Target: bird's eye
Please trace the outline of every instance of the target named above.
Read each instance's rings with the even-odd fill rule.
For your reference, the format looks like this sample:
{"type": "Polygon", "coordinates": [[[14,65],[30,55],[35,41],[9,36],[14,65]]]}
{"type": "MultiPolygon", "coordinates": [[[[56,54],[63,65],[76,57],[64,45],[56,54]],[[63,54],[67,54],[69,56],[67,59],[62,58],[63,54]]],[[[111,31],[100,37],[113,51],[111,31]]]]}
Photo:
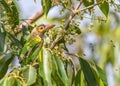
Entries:
{"type": "Polygon", "coordinates": [[[43,32],[44,30],[44,26],[39,26],[37,29],[38,32],[43,32]]]}

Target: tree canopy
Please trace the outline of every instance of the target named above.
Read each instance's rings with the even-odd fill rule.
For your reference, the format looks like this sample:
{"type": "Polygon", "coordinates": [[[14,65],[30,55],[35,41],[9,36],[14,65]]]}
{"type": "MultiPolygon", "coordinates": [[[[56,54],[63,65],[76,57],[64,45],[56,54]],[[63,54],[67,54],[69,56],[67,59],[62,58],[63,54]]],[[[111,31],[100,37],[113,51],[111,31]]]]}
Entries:
{"type": "MultiPolygon", "coordinates": [[[[120,9],[120,4],[119,0],[60,0],[41,0],[42,9],[34,15],[27,19],[21,19],[19,5],[19,1],[13,0],[0,0],[0,86],[107,86],[109,85],[107,75],[108,77],[107,70],[107,65],[111,64],[113,69],[117,70],[114,75],[115,81],[115,86],[119,86],[120,77],[118,77],[120,69],[119,59],[120,45],[120,29],[120,13],[119,15],[120,9]],[[40,21],[41,17],[44,20],[48,21],[47,23],[53,24],[56,26],[51,29],[45,33],[44,39],[44,43],[40,46],[36,43],[37,37],[33,39],[30,43],[32,46],[26,44],[29,40],[31,36],[30,35],[33,29],[40,25],[35,22],[40,21]],[[49,18],[48,14],[51,10],[57,6],[61,6],[61,8],[58,8],[59,14],[61,16],[64,12],[64,16],[60,17],[53,18],[49,18]],[[81,22],[86,19],[90,20],[89,24],[83,25],[86,27],[81,27],[81,22]],[[101,15],[95,15],[99,11],[101,15]],[[93,34],[93,41],[90,40],[93,34]],[[24,57],[21,63],[21,56],[24,57]],[[19,66],[15,66],[15,63],[19,64],[19,66]],[[90,53],[88,57],[87,53],[90,53]],[[88,16],[85,15],[90,15],[88,16]]],[[[34,3],[38,3],[37,0],[34,0],[34,3]]]]}

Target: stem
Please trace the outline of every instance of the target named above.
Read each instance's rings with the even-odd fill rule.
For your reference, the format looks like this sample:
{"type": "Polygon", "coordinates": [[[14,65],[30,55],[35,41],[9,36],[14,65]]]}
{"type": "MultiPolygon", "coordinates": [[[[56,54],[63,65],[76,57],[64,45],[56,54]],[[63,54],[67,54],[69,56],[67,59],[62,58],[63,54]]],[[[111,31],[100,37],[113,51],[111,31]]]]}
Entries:
{"type": "Polygon", "coordinates": [[[87,7],[85,7],[82,9],[78,10],[78,12],[81,11],[83,11],[94,7],[102,3],[102,1],[99,2],[94,4],[87,7]]]}
{"type": "MultiPolygon", "coordinates": [[[[93,7],[97,5],[102,3],[102,1],[101,1],[97,3],[83,8],[79,10],[78,10],[81,5],[83,2],[83,0],[81,0],[78,4],[76,8],[74,9],[73,10],[65,24],[65,26],[63,27],[66,31],[67,30],[71,21],[78,12],[83,11],[84,11],[93,7]]],[[[50,47],[51,50],[55,47],[58,42],[64,37],[64,35],[60,35],[56,37],[56,38],[52,43],[50,47]]]]}
{"type": "MultiPolygon", "coordinates": [[[[71,21],[77,13],[76,10],[78,10],[81,5],[83,1],[81,0],[78,4],[76,8],[74,9],[73,10],[65,24],[65,26],[63,27],[66,31],[67,30],[71,21]]],[[[61,35],[57,36],[57,37],[52,43],[50,47],[51,51],[56,45],[58,41],[59,42],[64,36],[65,35],[61,35]]]]}
{"type": "Polygon", "coordinates": [[[35,14],[29,18],[18,27],[18,29],[17,33],[21,32],[22,31],[22,27],[23,25],[27,27],[31,24],[33,23],[44,14],[43,10],[38,11],[36,14],[35,14]]]}

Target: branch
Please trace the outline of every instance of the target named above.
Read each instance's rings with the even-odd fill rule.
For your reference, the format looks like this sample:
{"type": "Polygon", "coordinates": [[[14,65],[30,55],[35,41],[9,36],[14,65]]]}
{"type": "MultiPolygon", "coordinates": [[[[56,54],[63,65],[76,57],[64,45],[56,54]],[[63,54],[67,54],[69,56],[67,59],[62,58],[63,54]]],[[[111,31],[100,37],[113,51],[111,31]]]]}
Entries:
{"type": "Polygon", "coordinates": [[[84,8],[77,11],[77,13],[81,11],[83,11],[94,7],[104,2],[101,1],[97,3],[89,6],[88,7],[84,7],[84,8]]]}
{"type": "Polygon", "coordinates": [[[33,23],[44,14],[43,10],[38,11],[36,14],[35,14],[29,18],[18,27],[17,33],[21,32],[22,31],[22,27],[23,25],[27,27],[33,23]]]}
{"type": "MultiPolygon", "coordinates": [[[[67,30],[72,19],[73,19],[77,12],[75,11],[78,10],[81,5],[83,1],[81,0],[78,4],[76,8],[74,9],[73,10],[65,24],[65,26],[63,27],[66,31],[67,30]]],[[[50,49],[52,49],[56,46],[57,42],[58,42],[65,36],[63,35],[58,35],[57,37],[52,43],[50,47],[50,49]]]]}
{"type": "MultiPolygon", "coordinates": [[[[102,3],[102,1],[99,2],[95,4],[91,5],[87,7],[81,8],[83,9],[78,10],[81,5],[83,2],[83,0],[81,0],[78,4],[76,8],[74,9],[73,10],[65,24],[64,29],[67,30],[71,21],[78,12],[87,10],[88,9],[92,8],[97,5],[102,3]]],[[[65,35],[60,35],[56,37],[56,38],[52,43],[50,47],[50,49],[53,49],[56,45],[64,36],[65,35]]]]}

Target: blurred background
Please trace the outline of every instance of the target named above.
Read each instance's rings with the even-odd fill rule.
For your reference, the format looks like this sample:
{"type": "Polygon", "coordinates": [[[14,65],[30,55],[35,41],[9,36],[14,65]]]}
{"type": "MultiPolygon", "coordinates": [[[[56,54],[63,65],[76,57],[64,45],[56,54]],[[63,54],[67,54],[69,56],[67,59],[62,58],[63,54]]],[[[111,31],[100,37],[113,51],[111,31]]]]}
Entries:
{"type": "MultiPolygon", "coordinates": [[[[74,38],[76,41],[76,42],[70,45],[67,45],[67,47],[71,53],[75,53],[85,57],[85,58],[89,58],[91,59],[102,68],[104,68],[106,72],[109,86],[119,86],[120,84],[120,45],[120,13],[116,12],[116,10],[114,6],[111,6],[108,19],[107,20],[103,17],[103,21],[101,22],[95,19],[95,17],[97,16],[104,16],[98,8],[96,5],[95,9],[95,13],[94,19],[92,15],[92,18],[91,15],[85,14],[82,20],[77,17],[74,18],[79,22],[79,26],[81,30],[82,33],[80,35],[74,36],[74,38]]],[[[17,0],[18,8],[19,9],[21,22],[23,22],[24,19],[28,19],[29,17],[33,15],[38,11],[42,9],[41,2],[41,0],[36,0],[36,2],[33,1],[35,0],[17,0]]],[[[66,11],[61,14],[60,13],[58,9],[62,9],[62,7],[60,6],[56,6],[50,9],[47,20],[44,16],[38,20],[35,24],[44,23],[52,23],[60,25],[61,23],[61,19],[66,18],[69,16],[69,12],[66,11]]],[[[120,1],[118,0],[114,1],[119,4],[120,4],[120,1]]]]}

